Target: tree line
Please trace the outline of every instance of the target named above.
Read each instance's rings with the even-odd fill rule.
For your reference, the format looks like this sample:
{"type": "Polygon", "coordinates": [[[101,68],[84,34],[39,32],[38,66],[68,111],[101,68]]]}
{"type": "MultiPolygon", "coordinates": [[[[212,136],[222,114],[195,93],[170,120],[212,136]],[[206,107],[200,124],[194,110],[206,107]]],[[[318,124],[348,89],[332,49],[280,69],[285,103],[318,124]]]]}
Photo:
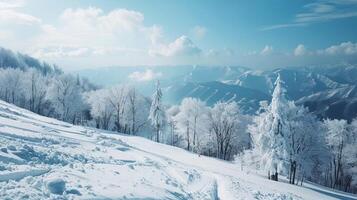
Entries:
{"type": "Polygon", "coordinates": [[[234,102],[220,102],[211,107],[206,106],[204,102],[198,99],[190,98],[183,99],[181,104],[172,106],[164,105],[162,101],[162,92],[158,83],[152,98],[146,97],[139,93],[135,87],[123,84],[105,88],[101,88],[93,84],[86,79],[69,74],[59,73],[45,73],[35,68],[28,68],[24,71],[20,68],[6,68],[0,70],[0,99],[39,114],[75,124],[84,125],[126,134],[143,136],[156,141],[184,148],[193,152],[228,160],[232,160],[235,154],[249,147],[249,134],[244,130],[249,117],[241,114],[238,105],[234,102]]]}

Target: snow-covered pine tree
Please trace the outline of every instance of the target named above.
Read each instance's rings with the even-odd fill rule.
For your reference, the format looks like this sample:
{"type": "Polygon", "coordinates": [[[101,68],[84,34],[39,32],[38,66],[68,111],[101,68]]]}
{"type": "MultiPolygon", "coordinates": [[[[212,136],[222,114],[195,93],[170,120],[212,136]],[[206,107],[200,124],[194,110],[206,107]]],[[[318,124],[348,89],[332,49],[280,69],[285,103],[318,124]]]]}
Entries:
{"type": "Polygon", "coordinates": [[[286,110],[288,106],[288,102],[285,97],[285,88],[281,85],[283,84],[279,74],[275,83],[275,88],[273,92],[271,104],[265,107],[263,112],[254,119],[254,123],[249,127],[250,132],[252,135],[256,153],[261,154],[261,166],[265,166],[265,167],[269,172],[272,171],[276,173],[286,168],[283,166],[286,165],[286,158],[288,154],[284,138],[284,134],[286,134],[287,127],[286,126],[286,114],[286,110]]]}
{"type": "Polygon", "coordinates": [[[260,166],[264,166],[264,168],[270,172],[274,172],[273,180],[277,180],[277,173],[289,174],[290,183],[295,184],[295,178],[298,172],[302,182],[304,175],[311,174],[313,166],[317,163],[321,163],[322,158],[326,158],[324,146],[320,129],[321,127],[317,120],[313,115],[309,113],[307,109],[301,106],[296,106],[293,101],[288,101],[285,96],[286,91],[281,80],[280,75],[278,75],[272,97],[271,105],[263,104],[261,113],[253,119],[253,123],[248,129],[252,136],[254,147],[253,152],[255,157],[259,159],[260,166]]]}
{"type": "Polygon", "coordinates": [[[162,92],[161,90],[159,81],[157,81],[156,89],[152,97],[152,101],[151,105],[148,119],[152,122],[151,123],[155,130],[156,134],[156,141],[159,142],[160,142],[160,135],[161,131],[163,128],[165,120],[165,111],[162,104],[162,92]]]}

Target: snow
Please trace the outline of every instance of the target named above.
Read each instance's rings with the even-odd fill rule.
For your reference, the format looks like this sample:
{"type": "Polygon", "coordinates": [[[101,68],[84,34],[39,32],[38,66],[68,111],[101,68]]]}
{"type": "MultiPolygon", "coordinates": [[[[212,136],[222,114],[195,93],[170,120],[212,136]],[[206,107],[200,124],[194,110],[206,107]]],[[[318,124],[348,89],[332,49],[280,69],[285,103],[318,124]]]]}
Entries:
{"type": "Polygon", "coordinates": [[[20,180],[24,178],[24,177],[31,176],[39,176],[48,172],[50,170],[44,169],[37,169],[34,168],[30,169],[21,171],[7,172],[9,171],[1,172],[0,173],[0,182],[12,180],[20,180]]]}
{"type": "Polygon", "coordinates": [[[281,182],[270,181],[253,170],[241,169],[239,165],[229,162],[194,154],[182,149],[161,144],[139,137],[122,135],[107,131],[73,125],[34,114],[28,111],[0,101],[0,149],[5,148],[0,153],[0,199],[164,199],[220,199],[224,200],[237,199],[278,199],[282,200],[299,199],[322,199],[326,200],[339,199],[357,199],[357,197],[349,194],[343,194],[315,185],[296,186],[281,182]]]}
{"type": "Polygon", "coordinates": [[[66,184],[64,180],[62,179],[51,179],[47,181],[47,188],[51,193],[56,194],[62,195],[64,193],[65,189],[65,184],[66,184]]]}

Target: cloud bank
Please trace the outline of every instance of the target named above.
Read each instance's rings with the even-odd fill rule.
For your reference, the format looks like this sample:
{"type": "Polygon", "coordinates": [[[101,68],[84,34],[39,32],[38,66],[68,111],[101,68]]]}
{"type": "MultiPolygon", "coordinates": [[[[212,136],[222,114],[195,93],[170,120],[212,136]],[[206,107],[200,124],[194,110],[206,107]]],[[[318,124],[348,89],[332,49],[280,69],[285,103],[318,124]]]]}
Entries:
{"type": "Polygon", "coordinates": [[[166,45],[167,44],[161,44],[156,48],[151,49],[149,53],[152,55],[156,56],[156,55],[168,57],[178,56],[182,57],[187,56],[196,56],[200,54],[202,50],[195,45],[187,36],[183,35],[172,42],[166,45]]]}
{"type": "MultiPolygon", "coordinates": [[[[252,49],[249,54],[237,44],[233,44],[234,49],[219,44],[220,48],[210,48],[206,27],[199,25],[188,28],[187,32],[172,35],[165,33],[165,27],[145,21],[145,15],[139,11],[121,8],[117,8],[107,11],[97,7],[75,8],[68,8],[61,11],[55,19],[55,23],[50,23],[44,19],[22,12],[21,8],[25,5],[25,1],[0,1],[0,38],[4,46],[27,53],[51,63],[56,63],[68,69],[120,65],[241,65],[251,67],[269,67],[323,64],[333,64],[345,62],[357,63],[357,41],[341,41],[340,43],[330,44],[320,49],[305,48],[310,44],[300,44],[283,49],[270,44],[252,49]]],[[[304,26],[314,23],[318,23],[328,20],[332,20],[342,17],[353,17],[354,13],[349,9],[344,13],[340,12],[343,7],[357,5],[356,0],[342,0],[338,2],[323,0],[318,2],[305,5],[302,12],[295,15],[293,22],[285,24],[279,24],[269,27],[272,29],[295,26],[304,26]]],[[[133,80],[142,81],[161,76],[151,71],[131,74],[133,80]]]]}
{"type": "Polygon", "coordinates": [[[150,69],[147,70],[143,72],[136,71],[129,75],[129,77],[130,79],[135,81],[142,82],[154,80],[159,78],[162,77],[162,73],[160,72],[155,73],[150,69]]]}

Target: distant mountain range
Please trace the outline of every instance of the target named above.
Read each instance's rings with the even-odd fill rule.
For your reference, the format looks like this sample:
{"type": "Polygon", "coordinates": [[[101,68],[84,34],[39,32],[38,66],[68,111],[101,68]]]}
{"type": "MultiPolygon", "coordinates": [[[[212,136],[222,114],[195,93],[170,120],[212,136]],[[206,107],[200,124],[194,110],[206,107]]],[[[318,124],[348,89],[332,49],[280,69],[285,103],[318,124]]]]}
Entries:
{"type": "Polygon", "coordinates": [[[243,67],[235,67],[227,66],[221,67],[191,66],[177,66],[141,67],[113,67],[101,69],[84,70],[76,72],[87,77],[92,80],[103,85],[110,85],[122,83],[131,83],[135,85],[146,95],[151,95],[156,79],[143,82],[137,82],[130,79],[132,73],[144,73],[149,70],[153,73],[161,74],[157,79],[159,79],[164,90],[165,101],[169,104],[178,104],[184,97],[195,97],[205,101],[209,106],[219,101],[236,101],[246,113],[254,113],[259,107],[259,102],[263,100],[270,101],[276,77],[280,74],[287,90],[287,94],[288,98],[306,106],[313,112],[322,118],[341,118],[349,120],[357,116],[357,66],[341,65],[341,66],[280,68],[273,70],[254,70],[243,67]]]}

